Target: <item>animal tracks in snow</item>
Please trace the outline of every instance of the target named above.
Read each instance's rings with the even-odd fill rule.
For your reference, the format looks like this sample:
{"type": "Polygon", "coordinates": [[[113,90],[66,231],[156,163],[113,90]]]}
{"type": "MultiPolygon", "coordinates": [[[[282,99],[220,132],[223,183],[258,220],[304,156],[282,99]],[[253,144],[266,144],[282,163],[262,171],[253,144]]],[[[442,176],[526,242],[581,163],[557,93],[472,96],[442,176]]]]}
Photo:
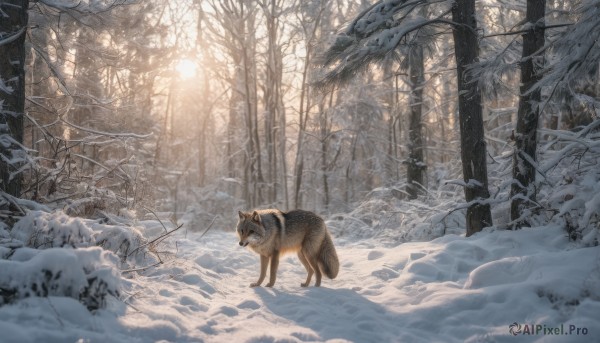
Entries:
{"type": "Polygon", "coordinates": [[[236,306],[240,309],[245,309],[256,310],[260,308],[262,306],[255,301],[251,300],[246,300],[236,306]]]}
{"type": "Polygon", "coordinates": [[[380,251],[374,250],[372,251],[370,251],[367,256],[367,259],[371,261],[374,260],[376,260],[384,256],[384,253],[380,251]]]}

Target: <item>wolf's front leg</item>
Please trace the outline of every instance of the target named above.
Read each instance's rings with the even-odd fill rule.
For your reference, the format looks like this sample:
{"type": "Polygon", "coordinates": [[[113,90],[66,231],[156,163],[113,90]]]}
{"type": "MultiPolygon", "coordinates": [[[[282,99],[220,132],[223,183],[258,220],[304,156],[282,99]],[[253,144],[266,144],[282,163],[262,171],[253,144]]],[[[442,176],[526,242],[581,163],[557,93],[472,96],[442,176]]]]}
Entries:
{"type": "Polygon", "coordinates": [[[260,254],[261,262],[261,267],[260,274],[259,278],[257,282],[251,284],[250,287],[255,287],[260,286],[264,279],[266,275],[266,271],[269,260],[269,258],[265,256],[261,255],[260,254]]]}
{"type": "Polygon", "coordinates": [[[270,280],[266,287],[272,287],[274,284],[276,280],[276,275],[278,267],[279,261],[279,251],[275,251],[271,257],[270,278],[270,280]]]}

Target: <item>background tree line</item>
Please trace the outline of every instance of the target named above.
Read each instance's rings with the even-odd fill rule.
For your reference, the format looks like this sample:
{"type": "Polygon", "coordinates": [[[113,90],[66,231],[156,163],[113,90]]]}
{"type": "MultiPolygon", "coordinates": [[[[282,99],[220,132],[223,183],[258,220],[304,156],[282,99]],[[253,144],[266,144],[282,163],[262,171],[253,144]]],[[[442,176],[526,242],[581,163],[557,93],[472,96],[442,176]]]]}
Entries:
{"type": "MultiPolygon", "coordinates": [[[[532,217],[548,208],[537,197],[551,168],[542,157],[550,151],[561,151],[570,132],[595,142],[593,133],[599,110],[598,44],[588,32],[598,32],[598,4],[594,1],[559,2],[534,0],[479,3],[472,1],[335,1],[251,0],[111,1],[32,1],[12,0],[0,2],[7,19],[0,24],[0,100],[2,104],[2,207],[5,218],[27,206],[15,198],[30,199],[83,215],[149,208],[179,216],[188,213],[199,220],[219,214],[225,218],[239,208],[275,206],[283,209],[301,207],[329,214],[348,211],[377,187],[391,188],[396,198],[443,201],[464,192],[468,235],[492,224],[514,227],[531,224],[532,217]],[[184,60],[197,64],[197,71],[176,72],[177,64],[184,60]]],[[[594,153],[595,143],[586,142],[589,151],[563,150],[564,155],[594,153]]]]}

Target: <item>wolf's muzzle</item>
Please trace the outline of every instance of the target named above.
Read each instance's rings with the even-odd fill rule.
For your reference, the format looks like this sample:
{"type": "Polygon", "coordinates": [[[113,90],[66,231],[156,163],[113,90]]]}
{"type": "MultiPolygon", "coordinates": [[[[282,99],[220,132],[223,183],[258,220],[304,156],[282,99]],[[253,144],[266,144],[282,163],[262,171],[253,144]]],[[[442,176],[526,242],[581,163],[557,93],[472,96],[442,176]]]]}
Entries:
{"type": "Polygon", "coordinates": [[[239,244],[239,245],[244,247],[248,245],[248,242],[244,242],[240,241],[239,244]]]}

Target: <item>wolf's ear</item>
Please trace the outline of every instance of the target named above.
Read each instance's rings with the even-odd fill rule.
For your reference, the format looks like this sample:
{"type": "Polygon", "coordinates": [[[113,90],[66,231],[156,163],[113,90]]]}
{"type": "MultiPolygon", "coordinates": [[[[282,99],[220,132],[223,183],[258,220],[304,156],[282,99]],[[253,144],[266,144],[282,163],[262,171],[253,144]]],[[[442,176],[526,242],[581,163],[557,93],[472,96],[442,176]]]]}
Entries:
{"type": "Polygon", "coordinates": [[[239,218],[242,220],[246,217],[245,216],[243,212],[242,211],[238,211],[239,218]]]}
{"type": "Polygon", "coordinates": [[[252,214],[252,221],[258,224],[262,224],[261,223],[260,217],[256,211],[255,210],[252,214]]]}

